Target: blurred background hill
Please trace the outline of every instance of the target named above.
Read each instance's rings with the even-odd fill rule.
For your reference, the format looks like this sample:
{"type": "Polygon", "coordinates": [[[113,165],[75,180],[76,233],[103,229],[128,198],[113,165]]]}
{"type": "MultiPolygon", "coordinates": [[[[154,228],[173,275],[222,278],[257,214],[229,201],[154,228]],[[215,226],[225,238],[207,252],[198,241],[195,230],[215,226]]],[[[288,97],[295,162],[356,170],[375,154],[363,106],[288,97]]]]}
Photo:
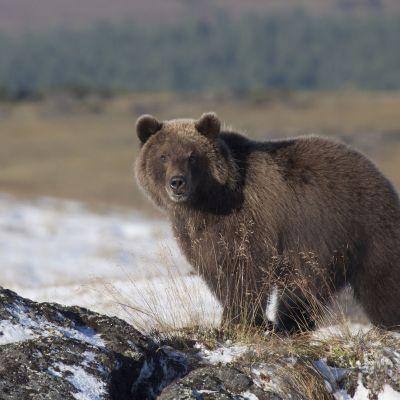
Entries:
{"type": "Polygon", "coordinates": [[[112,1],[98,0],[0,0],[0,27],[12,33],[19,33],[29,31],[41,31],[58,26],[80,28],[96,22],[103,21],[116,23],[129,20],[136,23],[153,24],[178,24],[185,19],[194,17],[211,18],[217,12],[223,12],[235,17],[241,17],[246,14],[265,14],[273,12],[286,12],[295,9],[301,10],[312,15],[328,15],[344,13],[365,14],[378,12],[384,14],[399,13],[400,5],[397,0],[253,0],[244,1],[240,0],[206,0],[202,1],[190,0],[116,0],[112,1]]]}
{"type": "Polygon", "coordinates": [[[9,2],[2,0],[0,13],[0,96],[12,99],[37,97],[51,90],[69,89],[105,92],[126,91],[170,91],[181,92],[233,90],[237,93],[251,89],[281,88],[299,90],[335,90],[346,88],[381,90],[400,90],[400,54],[398,47],[400,32],[400,6],[397,2],[372,0],[337,0],[329,2],[305,1],[296,3],[292,1],[270,2],[197,2],[191,1],[115,2],[50,2],[43,0],[32,2],[9,2]]]}

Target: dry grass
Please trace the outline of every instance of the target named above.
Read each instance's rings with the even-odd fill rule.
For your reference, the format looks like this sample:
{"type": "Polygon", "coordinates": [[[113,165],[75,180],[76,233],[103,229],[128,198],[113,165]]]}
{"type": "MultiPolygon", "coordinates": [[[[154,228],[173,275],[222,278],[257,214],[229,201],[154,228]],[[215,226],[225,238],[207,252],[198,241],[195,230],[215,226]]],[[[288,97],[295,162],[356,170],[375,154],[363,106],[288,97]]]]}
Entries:
{"type": "Polygon", "coordinates": [[[118,282],[114,284],[107,281],[97,280],[88,285],[88,290],[95,290],[101,293],[122,312],[117,312],[133,326],[141,332],[157,332],[168,335],[181,329],[191,329],[201,325],[203,330],[217,326],[220,318],[221,310],[219,304],[198,276],[193,275],[181,270],[174,263],[168,249],[162,248],[159,254],[159,264],[150,266],[152,271],[159,271],[159,278],[136,280],[125,270],[125,282],[120,286],[118,282]]]}
{"type": "Polygon", "coordinates": [[[124,284],[120,287],[104,282],[96,282],[97,287],[102,287],[106,295],[125,312],[127,320],[142,332],[157,331],[167,335],[180,329],[211,329],[215,328],[234,341],[244,341],[253,343],[264,336],[266,330],[273,334],[272,326],[266,323],[260,323],[260,312],[265,315],[266,303],[273,287],[277,287],[279,299],[284,294],[288,302],[294,301],[303,308],[304,314],[295,315],[300,334],[309,331],[307,314],[317,327],[330,326],[345,326],[348,319],[357,316],[357,322],[368,323],[357,307],[355,316],[353,308],[348,309],[348,303],[355,304],[348,291],[340,297],[332,291],[333,285],[323,268],[319,266],[317,259],[313,254],[299,254],[300,259],[295,268],[291,265],[284,266],[282,257],[278,260],[273,259],[271,265],[260,273],[252,270],[253,261],[249,255],[249,250],[243,244],[249,236],[251,227],[247,227],[242,233],[244,239],[234,244],[234,250],[228,248],[228,253],[233,257],[226,266],[224,259],[215,257],[215,262],[204,261],[199,257],[198,272],[200,276],[189,275],[176,266],[169,250],[163,246],[159,253],[159,262],[150,269],[162,268],[159,273],[160,279],[141,280],[137,281],[125,271],[126,278],[124,284]],[[212,294],[205,284],[210,275],[217,280],[212,294]],[[324,302],[319,295],[323,291],[324,302]],[[216,298],[222,299],[220,304],[216,298]],[[226,308],[223,313],[224,303],[226,308]]]}
{"type": "Polygon", "coordinates": [[[81,101],[56,94],[39,103],[0,104],[0,191],[10,192],[21,196],[44,195],[78,199],[91,203],[105,203],[123,206],[133,206],[143,211],[153,213],[153,206],[142,196],[134,182],[132,167],[138,148],[134,127],[135,118],[144,113],[151,113],[162,119],[181,117],[196,117],[206,110],[215,110],[221,118],[237,129],[248,132],[251,137],[265,139],[312,133],[337,137],[360,148],[367,153],[392,180],[396,186],[400,186],[400,93],[308,93],[274,92],[252,93],[244,96],[228,95],[180,95],[167,93],[153,94],[131,94],[109,99],[90,97],[81,101]]]}

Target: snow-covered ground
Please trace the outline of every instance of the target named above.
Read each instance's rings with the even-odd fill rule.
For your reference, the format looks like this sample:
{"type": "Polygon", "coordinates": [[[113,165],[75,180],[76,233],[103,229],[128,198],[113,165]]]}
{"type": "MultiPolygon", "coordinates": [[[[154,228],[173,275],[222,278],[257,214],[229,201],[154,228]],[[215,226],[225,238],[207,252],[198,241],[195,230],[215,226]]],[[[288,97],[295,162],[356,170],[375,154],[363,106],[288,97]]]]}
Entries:
{"type": "Polygon", "coordinates": [[[20,295],[39,301],[49,301],[82,306],[104,313],[121,317],[140,326],[151,327],[167,323],[178,326],[197,319],[213,322],[219,318],[219,306],[202,281],[190,272],[190,268],[178,250],[166,221],[147,220],[134,212],[111,211],[102,214],[93,212],[80,203],[46,198],[24,201],[2,194],[0,198],[0,285],[17,291],[20,295]]]}

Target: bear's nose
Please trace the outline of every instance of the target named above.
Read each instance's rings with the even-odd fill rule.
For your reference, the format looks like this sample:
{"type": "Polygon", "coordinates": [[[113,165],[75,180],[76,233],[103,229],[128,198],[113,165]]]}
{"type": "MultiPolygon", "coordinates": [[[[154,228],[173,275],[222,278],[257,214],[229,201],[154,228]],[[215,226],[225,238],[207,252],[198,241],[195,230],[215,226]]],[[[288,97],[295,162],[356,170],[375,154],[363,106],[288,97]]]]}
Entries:
{"type": "Polygon", "coordinates": [[[182,175],[176,175],[178,176],[173,176],[170,180],[170,187],[175,191],[177,191],[181,189],[185,186],[186,182],[186,178],[182,175]]]}

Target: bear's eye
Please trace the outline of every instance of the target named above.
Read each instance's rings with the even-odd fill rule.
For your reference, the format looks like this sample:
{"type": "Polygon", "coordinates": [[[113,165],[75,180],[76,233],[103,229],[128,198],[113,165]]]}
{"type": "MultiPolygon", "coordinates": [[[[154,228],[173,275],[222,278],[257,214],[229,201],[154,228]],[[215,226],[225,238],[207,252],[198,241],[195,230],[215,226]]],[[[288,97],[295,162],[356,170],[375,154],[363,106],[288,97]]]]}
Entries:
{"type": "Polygon", "coordinates": [[[162,162],[166,162],[167,158],[166,155],[162,155],[161,154],[160,159],[162,162]]]}
{"type": "Polygon", "coordinates": [[[189,157],[189,161],[191,164],[195,163],[197,158],[195,154],[193,152],[189,157]]]}

